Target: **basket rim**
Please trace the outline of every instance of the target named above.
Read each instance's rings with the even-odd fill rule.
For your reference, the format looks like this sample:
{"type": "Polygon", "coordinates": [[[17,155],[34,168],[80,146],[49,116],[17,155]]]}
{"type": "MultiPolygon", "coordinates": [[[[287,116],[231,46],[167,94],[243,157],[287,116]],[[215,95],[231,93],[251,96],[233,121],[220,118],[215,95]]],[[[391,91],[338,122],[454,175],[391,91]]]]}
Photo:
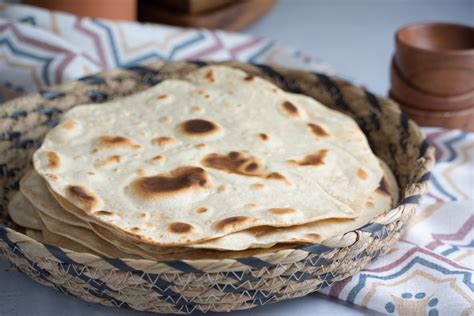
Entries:
{"type": "MultiPolygon", "coordinates": [[[[304,70],[298,70],[280,66],[249,63],[241,63],[233,61],[215,62],[193,61],[184,61],[189,63],[193,63],[200,67],[212,64],[243,65],[248,65],[269,70],[279,75],[285,81],[285,77],[278,70],[287,70],[297,74],[313,74],[322,77],[331,84],[338,83],[348,85],[364,94],[385,102],[390,106],[384,105],[384,111],[394,115],[400,115],[414,131],[420,135],[421,139],[419,143],[421,153],[417,160],[417,169],[413,172],[416,176],[405,188],[400,190],[401,196],[408,192],[408,195],[401,199],[396,206],[359,228],[314,244],[279,250],[248,257],[240,257],[229,259],[204,259],[162,260],[140,259],[114,258],[87,253],[76,252],[43,243],[0,223],[0,238],[5,242],[11,241],[14,245],[16,240],[27,242],[46,251],[54,256],[57,261],[66,262],[75,262],[70,258],[78,258],[85,255],[91,261],[106,261],[112,266],[123,270],[127,270],[136,263],[140,265],[154,264],[165,265],[169,270],[170,266],[180,272],[190,273],[196,270],[191,264],[199,265],[228,262],[242,264],[251,268],[269,267],[261,263],[278,262],[279,258],[292,256],[299,252],[320,255],[338,248],[349,247],[357,241],[361,235],[369,235],[385,238],[386,233],[385,226],[399,219],[404,207],[408,204],[418,205],[421,198],[426,191],[426,186],[416,185],[427,183],[430,177],[430,171],[434,162],[434,149],[429,143],[417,124],[402,113],[398,104],[391,99],[374,95],[363,88],[337,76],[317,73],[304,70]]],[[[17,103],[26,98],[43,96],[46,91],[40,91],[5,102],[5,104],[17,103]]],[[[72,81],[48,87],[46,92],[51,91],[94,76],[92,75],[72,81]]],[[[129,71],[135,67],[126,67],[99,72],[98,75],[109,73],[119,70],[129,71]]],[[[175,62],[159,61],[165,64],[175,62]]],[[[146,66],[138,66],[134,68],[146,68],[146,66]]]]}

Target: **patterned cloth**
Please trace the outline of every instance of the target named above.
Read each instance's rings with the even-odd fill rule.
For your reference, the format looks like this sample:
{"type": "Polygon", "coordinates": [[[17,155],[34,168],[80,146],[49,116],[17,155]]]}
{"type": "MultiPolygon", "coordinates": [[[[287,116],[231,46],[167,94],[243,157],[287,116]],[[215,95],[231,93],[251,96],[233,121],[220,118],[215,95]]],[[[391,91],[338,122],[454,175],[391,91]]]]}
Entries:
{"type": "MultiPolygon", "coordinates": [[[[292,49],[265,39],[240,34],[203,30],[84,18],[19,5],[9,6],[0,4],[0,101],[9,99],[25,93],[40,90],[47,86],[78,78],[101,70],[144,63],[157,59],[207,59],[218,60],[233,59],[257,63],[271,63],[323,72],[329,71],[329,67],[321,62],[292,49]]],[[[345,301],[384,313],[403,315],[474,315],[474,200],[474,135],[457,130],[447,130],[436,128],[425,128],[429,139],[436,148],[437,164],[434,169],[430,190],[414,218],[407,233],[388,254],[380,258],[360,273],[321,291],[345,301]]]]}

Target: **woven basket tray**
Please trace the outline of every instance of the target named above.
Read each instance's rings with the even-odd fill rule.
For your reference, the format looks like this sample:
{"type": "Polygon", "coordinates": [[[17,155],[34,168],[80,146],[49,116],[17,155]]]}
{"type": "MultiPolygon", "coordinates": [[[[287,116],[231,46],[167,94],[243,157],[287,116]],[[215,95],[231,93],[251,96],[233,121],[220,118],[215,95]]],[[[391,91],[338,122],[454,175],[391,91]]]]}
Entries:
{"type": "Polygon", "coordinates": [[[227,311],[251,308],[271,302],[302,296],[355,274],[388,249],[400,236],[426,189],[433,161],[433,151],[415,123],[405,117],[394,102],[374,95],[345,81],[320,74],[274,67],[229,62],[225,63],[270,80],[287,91],[306,94],[333,108],[353,117],[367,136],[373,151],[388,164],[397,178],[401,191],[401,199],[397,206],[359,229],[317,244],[244,258],[220,260],[179,260],[162,262],[99,257],[95,255],[80,253],[40,243],[26,236],[7,218],[6,207],[10,197],[18,190],[20,178],[31,165],[31,155],[41,143],[46,132],[57,123],[63,113],[75,105],[93,102],[99,103],[142,90],[167,78],[178,78],[207,63],[201,62],[157,62],[144,67],[134,67],[106,72],[54,87],[36,94],[8,102],[0,107],[0,251],[19,269],[36,281],[87,301],[111,306],[156,312],[175,313],[189,313],[193,311],[227,311]]]}

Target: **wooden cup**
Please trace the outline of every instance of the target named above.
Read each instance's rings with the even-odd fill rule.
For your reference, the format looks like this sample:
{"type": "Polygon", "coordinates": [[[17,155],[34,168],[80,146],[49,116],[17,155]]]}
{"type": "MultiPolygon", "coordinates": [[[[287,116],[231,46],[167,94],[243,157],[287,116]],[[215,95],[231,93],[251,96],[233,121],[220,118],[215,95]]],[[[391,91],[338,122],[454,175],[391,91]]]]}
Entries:
{"type": "Polygon", "coordinates": [[[400,29],[395,35],[396,45],[395,61],[403,78],[413,87],[427,94],[443,97],[461,95],[474,91],[474,27],[444,23],[422,23],[407,26],[400,29]]]}
{"type": "Polygon", "coordinates": [[[399,103],[402,111],[409,117],[422,126],[430,126],[443,127],[453,129],[460,129],[472,132],[474,132],[474,107],[469,108],[457,111],[429,111],[417,109],[410,105],[405,105],[390,91],[390,97],[399,103]]]}
{"type": "Polygon", "coordinates": [[[450,96],[443,97],[427,94],[417,89],[404,80],[394,60],[393,59],[390,72],[391,94],[395,96],[398,101],[404,104],[409,105],[415,108],[428,111],[455,111],[474,107],[474,90],[462,95],[450,96]]]}

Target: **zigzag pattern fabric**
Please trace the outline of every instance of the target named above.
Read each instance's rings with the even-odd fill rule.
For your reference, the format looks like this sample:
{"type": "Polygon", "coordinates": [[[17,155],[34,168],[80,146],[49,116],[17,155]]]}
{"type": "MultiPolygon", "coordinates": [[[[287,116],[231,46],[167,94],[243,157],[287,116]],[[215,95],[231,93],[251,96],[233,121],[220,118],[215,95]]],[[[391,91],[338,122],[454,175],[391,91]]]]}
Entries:
{"type": "MultiPolygon", "coordinates": [[[[290,48],[266,39],[240,34],[156,25],[83,18],[63,13],[53,12],[22,5],[0,5],[0,102],[31,92],[44,90],[48,86],[83,77],[105,69],[135,66],[157,60],[223,60],[234,59],[247,62],[273,64],[322,72],[327,72],[331,69],[322,62],[290,48]]],[[[461,131],[435,128],[425,128],[428,139],[436,148],[437,163],[433,171],[429,194],[423,201],[415,216],[407,233],[388,254],[380,258],[360,273],[320,291],[326,294],[351,303],[387,314],[400,315],[474,315],[474,144],[474,134],[461,131]]]]}

